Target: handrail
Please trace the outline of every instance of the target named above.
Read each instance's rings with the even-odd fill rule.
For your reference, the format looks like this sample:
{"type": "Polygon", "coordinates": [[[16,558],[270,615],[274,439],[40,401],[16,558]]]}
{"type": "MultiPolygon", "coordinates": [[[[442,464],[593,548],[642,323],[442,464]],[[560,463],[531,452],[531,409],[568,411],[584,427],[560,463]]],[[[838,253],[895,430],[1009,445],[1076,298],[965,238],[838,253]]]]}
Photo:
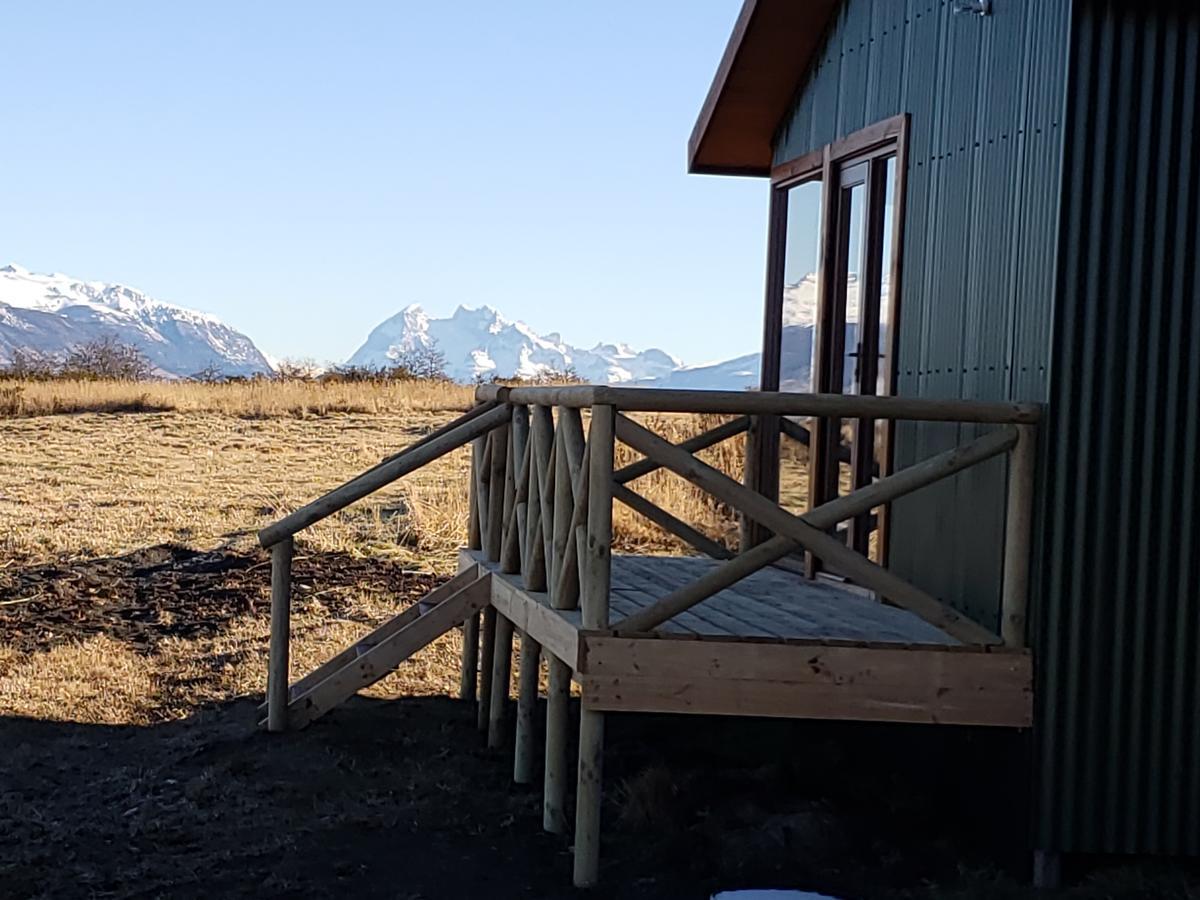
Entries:
{"type": "Polygon", "coordinates": [[[480,385],[476,390],[476,399],[482,403],[503,398],[508,403],[587,408],[598,405],[610,405],[624,412],[668,412],[866,418],[884,420],[938,421],[987,424],[1034,424],[1041,419],[1041,405],[1028,403],[787,392],[678,390],[597,385],[553,387],[500,387],[496,385],[480,385]]]}
{"type": "Polygon", "coordinates": [[[371,469],[259,531],[258,538],[261,547],[268,548],[344,508],[409,473],[466,444],[509,420],[511,414],[508,406],[497,406],[481,415],[468,415],[460,418],[454,426],[432,440],[428,440],[371,469]]]}

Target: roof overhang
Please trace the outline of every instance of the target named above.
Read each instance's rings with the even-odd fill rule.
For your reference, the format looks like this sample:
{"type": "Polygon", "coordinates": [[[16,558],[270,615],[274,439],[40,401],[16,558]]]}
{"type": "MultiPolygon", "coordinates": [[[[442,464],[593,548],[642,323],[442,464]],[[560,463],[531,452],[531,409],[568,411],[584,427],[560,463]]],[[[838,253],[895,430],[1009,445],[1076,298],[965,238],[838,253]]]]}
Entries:
{"type": "Polygon", "coordinates": [[[693,173],[765,176],[770,174],[773,154],[772,138],[814,57],[829,22],[842,0],[744,0],[743,6],[691,136],[688,149],[689,171],[693,173]]]}

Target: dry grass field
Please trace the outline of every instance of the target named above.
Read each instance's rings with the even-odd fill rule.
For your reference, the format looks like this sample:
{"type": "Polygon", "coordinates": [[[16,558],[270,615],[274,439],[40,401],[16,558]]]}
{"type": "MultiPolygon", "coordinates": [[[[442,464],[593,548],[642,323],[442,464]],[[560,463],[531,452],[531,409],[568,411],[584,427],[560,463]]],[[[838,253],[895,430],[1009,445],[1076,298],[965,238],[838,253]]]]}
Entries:
{"type": "MultiPolygon", "coordinates": [[[[472,402],[470,389],[448,385],[0,383],[0,753],[0,835],[0,896],[191,896],[528,897],[570,895],[567,845],[540,833],[539,795],[510,787],[508,759],[481,749],[469,709],[456,701],[459,638],[448,634],[338,713],[300,734],[277,738],[256,732],[254,707],[265,685],[269,562],[252,537],[258,528],[356,474],[458,414],[472,402]]],[[[912,735],[801,726],[744,727],[730,740],[718,723],[614,719],[610,743],[610,845],[605,885],[624,897],[701,897],[722,884],[800,883],[851,897],[1027,897],[1011,876],[964,864],[925,794],[914,796],[875,755],[884,739],[895,767],[912,735]],[[779,746],[806,748],[797,754],[730,767],[729,756],[779,746]]],[[[305,532],[297,548],[293,629],[294,672],[314,666],[447,576],[465,536],[467,453],[464,449],[305,532]]],[[[635,484],[646,496],[720,540],[737,530],[728,510],[661,471],[635,484]]],[[[1072,897],[1197,897],[1186,878],[1135,871],[1069,892],[1072,897]]],[[[621,507],[615,517],[617,549],[680,553],[677,543],[621,507]]],[[[647,424],[676,442],[717,423],[693,417],[647,417],[647,424]]],[[[793,452],[785,464],[785,490],[794,509],[804,501],[802,458],[793,452]]],[[[705,452],[706,458],[737,477],[744,448],[740,439],[705,452]]],[[[938,755],[917,742],[907,764],[939,767],[938,755]]],[[[943,777],[948,802],[969,792],[943,777]]]]}

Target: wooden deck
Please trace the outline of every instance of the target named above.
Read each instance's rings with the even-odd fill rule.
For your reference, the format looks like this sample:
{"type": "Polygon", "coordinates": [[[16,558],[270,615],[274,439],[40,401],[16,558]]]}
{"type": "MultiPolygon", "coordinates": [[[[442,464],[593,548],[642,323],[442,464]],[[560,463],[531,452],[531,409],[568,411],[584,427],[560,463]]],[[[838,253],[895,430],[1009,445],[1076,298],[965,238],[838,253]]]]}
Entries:
{"type": "MultiPolygon", "coordinates": [[[[459,566],[491,577],[492,605],[519,630],[528,633],[545,650],[569,665],[582,689],[583,707],[603,711],[663,712],[1029,727],[1032,717],[1032,674],[1029,654],[1022,650],[964,645],[912,613],[880,603],[863,592],[777,568],[764,569],[668,621],[651,634],[625,635],[583,628],[581,611],[552,609],[546,593],[525,590],[519,575],[504,575],[478,551],[463,550],[459,566]]],[[[629,615],[701,576],[718,561],[689,557],[613,556],[610,605],[617,617],[629,615]]]]}

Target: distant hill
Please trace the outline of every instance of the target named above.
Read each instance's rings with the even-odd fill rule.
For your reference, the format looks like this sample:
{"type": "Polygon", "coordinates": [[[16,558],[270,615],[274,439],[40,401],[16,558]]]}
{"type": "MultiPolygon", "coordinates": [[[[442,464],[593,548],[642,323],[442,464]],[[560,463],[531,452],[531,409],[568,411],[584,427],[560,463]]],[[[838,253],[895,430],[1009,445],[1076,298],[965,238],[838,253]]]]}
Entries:
{"type": "Polygon", "coordinates": [[[141,350],[160,377],[186,377],[209,368],[226,375],[248,375],[272,371],[272,366],[249,338],[212,316],[159,301],[123,284],[84,281],[61,274],[36,274],[14,264],[0,268],[0,364],[10,363],[16,350],[59,356],[78,344],[110,337],[141,350]]]}

